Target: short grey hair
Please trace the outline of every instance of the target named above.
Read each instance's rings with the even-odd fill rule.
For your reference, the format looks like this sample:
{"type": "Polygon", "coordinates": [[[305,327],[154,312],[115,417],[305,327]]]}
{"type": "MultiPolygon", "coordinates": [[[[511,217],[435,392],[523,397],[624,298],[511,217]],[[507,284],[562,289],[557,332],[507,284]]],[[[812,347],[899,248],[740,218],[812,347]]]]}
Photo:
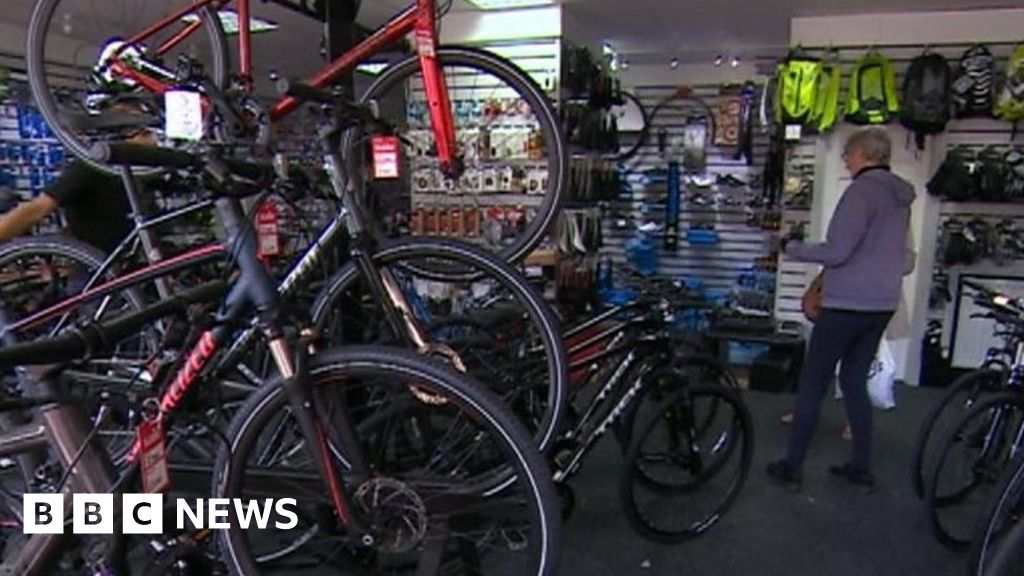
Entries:
{"type": "Polygon", "coordinates": [[[850,136],[846,142],[844,152],[848,152],[854,148],[860,149],[867,160],[873,163],[888,165],[891,161],[892,147],[892,142],[888,133],[884,128],[876,127],[867,127],[859,130],[850,136]]]}

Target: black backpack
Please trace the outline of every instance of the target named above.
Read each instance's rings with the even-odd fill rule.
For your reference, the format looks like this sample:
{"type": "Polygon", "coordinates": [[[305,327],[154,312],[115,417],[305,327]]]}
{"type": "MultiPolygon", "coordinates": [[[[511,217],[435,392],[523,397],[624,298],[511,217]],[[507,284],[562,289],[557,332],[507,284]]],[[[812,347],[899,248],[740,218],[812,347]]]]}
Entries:
{"type": "Polygon", "coordinates": [[[912,60],[904,78],[901,101],[900,122],[906,128],[915,133],[919,150],[924,148],[924,136],[943,132],[951,116],[952,95],[951,90],[951,74],[947,61],[942,55],[926,52],[912,60]]]}

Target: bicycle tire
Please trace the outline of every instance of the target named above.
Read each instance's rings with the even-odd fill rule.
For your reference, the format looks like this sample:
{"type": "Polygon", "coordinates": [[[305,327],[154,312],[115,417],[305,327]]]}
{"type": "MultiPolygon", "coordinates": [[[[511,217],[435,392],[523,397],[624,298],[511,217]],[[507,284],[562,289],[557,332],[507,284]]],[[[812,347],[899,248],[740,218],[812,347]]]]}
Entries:
{"type": "MultiPolygon", "coordinates": [[[[426,359],[410,351],[373,346],[339,348],[319,354],[311,359],[309,374],[314,388],[324,387],[333,378],[349,383],[371,374],[386,377],[393,382],[400,378],[410,378],[425,392],[442,396],[447,406],[457,407],[465,419],[485,427],[492,432],[506,455],[510,456],[514,474],[513,479],[524,487],[530,516],[530,525],[538,530],[537,557],[530,559],[523,573],[533,576],[553,576],[557,571],[561,526],[557,498],[549,469],[540,454],[534,448],[524,428],[500,401],[479,384],[437,362],[426,359]]],[[[287,403],[279,381],[261,388],[252,394],[227,431],[228,445],[220,449],[214,471],[213,492],[216,497],[234,497],[240,493],[249,453],[272,418],[285,412],[287,403]]],[[[248,576],[261,573],[259,559],[254,558],[245,541],[245,532],[235,525],[219,534],[221,555],[231,574],[248,576]]],[[[328,452],[343,460],[336,447],[331,447],[328,452]]],[[[466,497],[488,497],[471,491],[466,497]]],[[[343,547],[335,535],[334,547],[343,547]]],[[[399,388],[408,386],[397,380],[399,388]]]]}
{"type": "MultiPolygon", "coordinates": [[[[92,159],[88,154],[90,146],[81,139],[61,116],[56,97],[57,92],[48,82],[46,68],[47,61],[46,50],[47,32],[54,23],[54,17],[61,0],[37,0],[29,21],[26,40],[27,52],[26,56],[28,81],[34,100],[47,123],[56,136],[73,155],[101,172],[117,175],[121,173],[121,166],[110,166],[92,159]]],[[[216,12],[208,6],[197,11],[211,51],[213,71],[208,71],[216,87],[223,89],[227,86],[230,66],[230,60],[225,33],[216,12]]],[[[137,177],[159,171],[153,168],[138,168],[134,172],[137,177]]],[[[109,36],[115,36],[122,31],[111,30],[109,36]]]]}
{"type": "Polygon", "coordinates": [[[1006,451],[1024,420],[1024,395],[1008,392],[993,395],[980,401],[960,419],[956,427],[950,430],[942,442],[940,455],[926,485],[925,500],[928,521],[932,532],[943,545],[952,550],[967,550],[980,522],[986,499],[985,486],[991,487],[1009,463],[1006,451]],[[980,461],[981,454],[963,471],[971,477],[963,482],[956,481],[953,490],[948,487],[947,475],[956,475],[964,467],[949,463],[954,449],[964,448],[972,451],[980,447],[994,451],[986,456],[987,462],[980,461]],[[1002,429],[996,431],[1001,435],[993,439],[992,421],[987,418],[991,412],[1003,419],[1002,429]],[[959,504],[958,512],[962,519],[951,519],[943,514],[959,504]],[[972,426],[980,422],[978,429],[972,426]],[[1018,418],[1011,418],[1015,412],[1018,418]],[[980,506],[970,504],[980,502],[980,506]]]}
{"type": "Polygon", "coordinates": [[[994,553],[991,563],[984,571],[985,576],[1019,576],[1021,572],[1021,567],[1024,562],[1024,521],[1018,521],[1013,527],[1005,540],[994,553]]]}
{"type": "Polygon", "coordinates": [[[648,112],[639,99],[634,95],[628,92],[622,92],[621,94],[625,100],[631,101],[637,108],[640,114],[642,122],[642,127],[636,136],[636,140],[630,147],[614,156],[613,160],[617,162],[623,162],[630,159],[635,156],[645,143],[650,129],[650,120],[648,112]]]}
{"type": "Polygon", "coordinates": [[[740,396],[733,391],[719,386],[698,386],[682,388],[664,401],[640,430],[629,451],[620,484],[620,496],[628,522],[641,536],[656,542],[677,543],[698,537],[715,525],[733,504],[743,488],[752,462],[754,447],[754,431],[750,414],[740,396]],[[697,397],[710,398],[720,414],[725,406],[734,411],[727,430],[721,433],[704,456],[715,456],[716,451],[725,448],[720,457],[691,481],[681,484],[673,482],[652,482],[649,475],[635,475],[641,460],[648,457],[644,451],[645,442],[653,436],[661,423],[672,423],[669,412],[691,403],[697,397]],[[706,486],[722,472],[739,449],[739,456],[734,473],[726,482],[723,495],[695,521],[690,522],[679,528],[657,526],[647,511],[641,510],[636,498],[641,489],[657,495],[651,507],[660,514],[667,514],[675,519],[679,516],[665,504],[668,498],[679,496],[692,496],[706,486]]]}
{"type": "Polygon", "coordinates": [[[915,494],[922,499],[925,491],[925,480],[929,471],[926,465],[927,454],[930,442],[942,438],[943,434],[934,432],[935,426],[942,417],[958,407],[968,411],[976,402],[983,392],[999,390],[998,383],[1006,377],[1003,373],[987,368],[980,368],[962,375],[953,381],[940,399],[930,410],[924,419],[916,434],[911,457],[911,481],[915,494]],[[957,397],[967,393],[967,406],[956,403],[957,397]]]}
{"type": "Polygon", "coordinates": [[[994,553],[1006,539],[1008,533],[1016,523],[1019,523],[1024,515],[1024,454],[1017,456],[1008,468],[1008,473],[1004,474],[1001,481],[996,487],[982,518],[977,535],[973,540],[970,551],[967,572],[968,576],[981,576],[988,573],[985,568],[992,560],[994,553]]]}
{"type": "MultiPolygon", "coordinates": [[[[85,243],[66,236],[55,234],[28,236],[14,239],[0,245],[0,265],[7,261],[32,255],[47,255],[65,258],[86,266],[92,271],[98,270],[106,259],[101,251],[85,243]]],[[[128,303],[137,308],[141,308],[145,303],[145,299],[138,290],[131,288],[126,288],[121,291],[128,303]]],[[[116,277],[115,271],[109,270],[105,276],[108,280],[116,277]]]]}
{"type": "MultiPolygon", "coordinates": [[[[549,98],[533,79],[509,60],[483,50],[461,46],[441,46],[436,54],[442,66],[466,66],[488,73],[508,83],[529,106],[537,118],[544,141],[544,149],[549,151],[548,186],[536,214],[513,241],[496,252],[507,262],[519,262],[529,254],[542,240],[553,223],[562,203],[568,178],[568,150],[559,121],[549,98]]],[[[362,102],[374,101],[421,70],[419,58],[414,55],[390,65],[371,85],[362,96],[362,102]]],[[[350,130],[343,145],[347,157],[351,158],[355,136],[350,130]]]]}
{"type": "MultiPolygon", "coordinates": [[[[409,259],[439,257],[457,263],[460,268],[467,267],[480,271],[514,295],[527,314],[544,347],[548,383],[546,409],[535,428],[531,426],[531,431],[540,450],[546,451],[560,432],[567,406],[568,378],[566,354],[558,322],[550,308],[521,275],[494,254],[459,241],[430,238],[409,238],[386,243],[371,257],[374,263],[382,269],[409,259]]],[[[311,309],[311,317],[318,333],[322,333],[330,311],[339,307],[339,299],[360,280],[361,274],[354,262],[348,262],[328,280],[311,309]]]]}

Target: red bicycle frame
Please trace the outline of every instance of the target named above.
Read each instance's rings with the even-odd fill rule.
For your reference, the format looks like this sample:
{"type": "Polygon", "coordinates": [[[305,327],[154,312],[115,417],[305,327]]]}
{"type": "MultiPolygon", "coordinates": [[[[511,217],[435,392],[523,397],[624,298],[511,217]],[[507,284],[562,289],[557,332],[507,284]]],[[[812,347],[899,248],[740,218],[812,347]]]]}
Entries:
{"type": "MultiPolygon", "coordinates": [[[[367,38],[340,56],[304,82],[318,88],[330,86],[359,64],[388,46],[412,34],[423,74],[428,108],[442,170],[447,172],[455,165],[455,129],[447,86],[437,56],[436,0],[415,0],[414,4],[395,17],[367,38]]],[[[230,2],[223,0],[195,0],[195,2],[167,16],[125,41],[126,47],[141,43],[207,6],[217,10],[230,2]]],[[[234,0],[237,4],[239,30],[238,34],[239,72],[242,78],[250,80],[252,73],[250,15],[250,0],[234,0]]],[[[159,95],[170,89],[170,85],[139,70],[116,58],[111,67],[114,72],[132,80],[152,92],[159,95]]],[[[203,22],[196,20],[188,23],[159,46],[155,52],[157,56],[165,54],[200,28],[203,22]]],[[[271,121],[278,121],[299,107],[300,101],[291,97],[284,97],[273,105],[269,114],[271,121]]]]}

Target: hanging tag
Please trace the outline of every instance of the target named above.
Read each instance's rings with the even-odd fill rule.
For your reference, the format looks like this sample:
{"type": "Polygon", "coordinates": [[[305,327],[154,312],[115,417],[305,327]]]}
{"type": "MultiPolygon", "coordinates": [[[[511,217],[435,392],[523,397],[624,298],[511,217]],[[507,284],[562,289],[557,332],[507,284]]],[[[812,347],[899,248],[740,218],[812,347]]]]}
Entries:
{"type": "Polygon", "coordinates": [[[373,170],[375,179],[395,179],[399,177],[399,141],[397,137],[393,136],[374,136],[372,140],[373,170]]]}
{"type": "Polygon", "coordinates": [[[164,95],[165,103],[165,133],[168,138],[192,141],[197,141],[202,139],[204,133],[202,104],[200,94],[196,92],[178,90],[166,91],[164,95]]]}
{"type": "Polygon", "coordinates": [[[139,458],[143,490],[147,493],[158,493],[163,492],[170,486],[170,482],[167,462],[165,436],[162,423],[159,419],[144,420],[137,429],[137,444],[139,448],[139,458]]]}
{"type": "Polygon", "coordinates": [[[785,139],[788,141],[796,141],[801,139],[802,135],[802,126],[798,124],[793,124],[785,126],[785,139]]]}
{"type": "Polygon", "coordinates": [[[417,52],[420,56],[425,57],[432,58],[436,56],[435,45],[435,38],[433,33],[428,30],[417,30],[415,36],[417,52]]]}
{"type": "Polygon", "coordinates": [[[270,201],[262,203],[256,215],[256,224],[258,243],[257,247],[258,257],[261,259],[280,255],[281,251],[279,230],[278,213],[276,205],[270,201]]]}

